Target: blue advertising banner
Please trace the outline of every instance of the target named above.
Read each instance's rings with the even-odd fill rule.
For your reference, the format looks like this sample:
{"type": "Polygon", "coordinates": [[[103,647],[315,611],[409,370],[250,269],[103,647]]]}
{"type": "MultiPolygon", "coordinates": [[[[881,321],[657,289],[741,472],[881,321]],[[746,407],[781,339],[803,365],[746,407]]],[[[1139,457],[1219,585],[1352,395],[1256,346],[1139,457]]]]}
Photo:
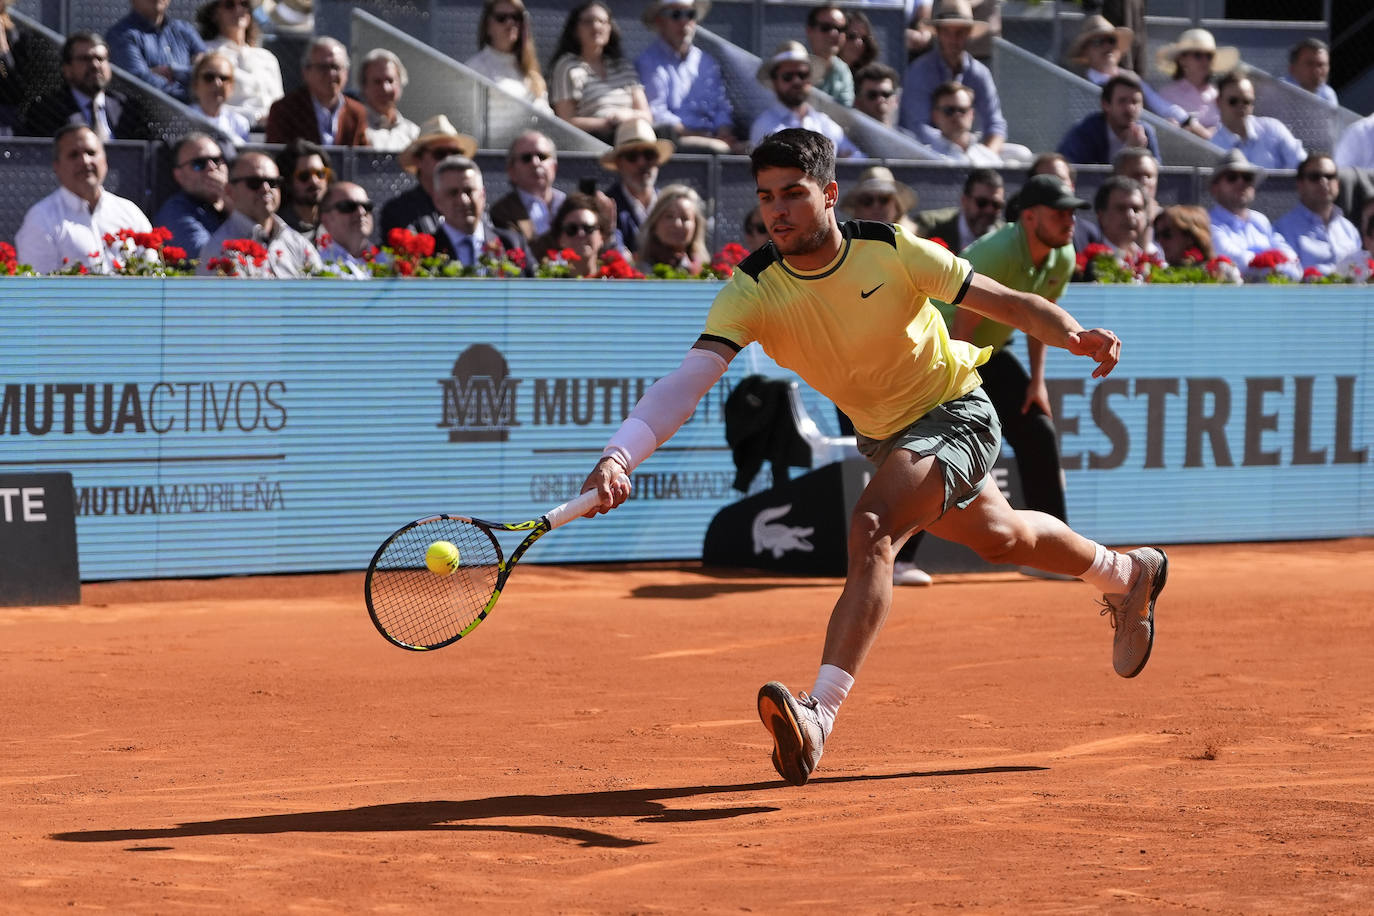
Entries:
{"type": "MultiPolygon", "coordinates": [[[[718,284],[698,282],[483,281],[277,281],[46,278],[7,280],[0,322],[8,353],[0,371],[0,470],[72,473],[82,580],[360,569],[385,534],[414,517],[447,510],[502,520],[527,519],[574,495],[608,437],[648,385],[675,366],[697,335],[718,284]]],[[[1064,304],[1085,324],[1113,327],[1126,341],[1123,362],[1108,380],[1091,379],[1089,362],[1053,350],[1048,368],[1067,468],[1070,519],[1081,532],[1112,543],[1331,537],[1374,533],[1370,298],[1366,288],[1175,288],[1075,287],[1064,304]]],[[[751,346],[676,437],[637,471],[635,497],[624,509],[542,541],[533,561],[564,562],[696,558],[715,511],[739,498],[721,410],[731,386],[748,373],[790,376],[751,346]]],[[[834,432],[833,408],[806,388],[808,410],[824,430],[834,432]]]]}

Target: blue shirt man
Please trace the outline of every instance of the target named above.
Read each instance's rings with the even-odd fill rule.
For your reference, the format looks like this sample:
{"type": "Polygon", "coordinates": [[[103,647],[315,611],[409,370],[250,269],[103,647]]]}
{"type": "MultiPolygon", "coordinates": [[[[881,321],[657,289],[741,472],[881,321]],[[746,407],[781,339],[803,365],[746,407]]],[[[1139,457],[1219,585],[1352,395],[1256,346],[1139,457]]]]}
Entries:
{"type": "Polygon", "coordinates": [[[1250,163],[1264,169],[1296,169],[1307,155],[1301,143],[1280,120],[1254,115],[1256,92],[1252,81],[1247,77],[1231,74],[1224,78],[1218,87],[1218,103],[1221,122],[1211,141],[1224,151],[1239,149],[1250,163]]]}
{"type": "Polygon", "coordinates": [[[702,140],[685,144],[717,152],[741,152],[733,127],[733,110],[725,89],[721,68],[716,60],[693,44],[697,22],[705,8],[690,0],[666,0],[650,4],[642,16],[645,24],[656,30],[659,36],[636,60],[635,65],[649,104],[655,127],[670,127],[679,143],[688,138],[702,140]]]}
{"type": "Polygon", "coordinates": [[[1304,161],[1298,171],[1298,191],[1299,204],[1274,223],[1274,228],[1296,251],[1303,269],[1315,268],[1324,274],[1336,272],[1338,264],[1362,247],[1362,240],[1357,229],[1335,204],[1339,189],[1339,178],[1334,160],[1325,154],[1314,154],[1304,161]]]}
{"type": "Polygon", "coordinates": [[[113,26],[106,35],[112,63],[180,101],[189,101],[188,84],[193,59],[207,49],[192,23],[166,17],[169,0],[131,0],[131,12],[113,26]]]}
{"type": "MultiPolygon", "coordinates": [[[[899,125],[921,138],[931,136],[934,130],[930,125],[932,94],[943,82],[956,81],[974,90],[975,129],[981,132],[983,143],[996,150],[1007,137],[1007,123],[1000,106],[1000,98],[990,70],[965,51],[959,51],[954,67],[944,58],[943,47],[917,57],[908,68],[904,77],[899,125]]],[[[936,33],[941,35],[950,30],[950,26],[944,26],[936,33]]]]}
{"type": "Polygon", "coordinates": [[[172,234],[171,244],[182,248],[195,257],[224,222],[228,214],[224,202],[228,179],[228,168],[220,147],[212,137],[195,131],[180,139],[172,149],[172,174],[180,189],[165,201],[153,219],[153,225],[166,227],[172,234]]]}

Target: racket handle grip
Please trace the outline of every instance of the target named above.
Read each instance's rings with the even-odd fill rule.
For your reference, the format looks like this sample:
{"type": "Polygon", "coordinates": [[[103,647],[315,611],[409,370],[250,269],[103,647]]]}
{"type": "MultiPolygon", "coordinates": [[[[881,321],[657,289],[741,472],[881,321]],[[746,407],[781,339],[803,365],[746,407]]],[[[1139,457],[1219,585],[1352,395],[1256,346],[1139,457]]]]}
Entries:
{"type": "Polygon", "coordinates": [[[582,515],[599,504],[600,498],[596,490],[590,490],[581,494],[577,497],[547,512],[545,516],[552,530],[582,515]]]}

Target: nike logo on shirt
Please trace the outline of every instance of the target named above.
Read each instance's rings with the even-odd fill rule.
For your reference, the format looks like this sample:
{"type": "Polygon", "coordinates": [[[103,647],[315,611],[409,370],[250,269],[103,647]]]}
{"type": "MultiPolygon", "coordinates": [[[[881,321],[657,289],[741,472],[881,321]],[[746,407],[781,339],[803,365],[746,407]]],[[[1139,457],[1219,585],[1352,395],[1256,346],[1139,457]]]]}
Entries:
{"type": "Polygon", "coordinates": [[[881,283],[870,290],[866,291],[861,291],[861,298],[867,299],[885,284],[881,283]]]}

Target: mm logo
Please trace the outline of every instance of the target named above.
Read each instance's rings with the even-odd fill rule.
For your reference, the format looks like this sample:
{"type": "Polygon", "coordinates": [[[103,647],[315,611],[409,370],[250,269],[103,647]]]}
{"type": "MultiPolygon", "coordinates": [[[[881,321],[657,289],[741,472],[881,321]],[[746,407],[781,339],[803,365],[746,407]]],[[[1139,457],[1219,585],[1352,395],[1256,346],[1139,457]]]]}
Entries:
{"type": "Polygon", "coordinates": [[[487,344],[474,344],[462,352],[454,363],[451,377],[438,379],[442,392],[441,419],[437,427],[449,430],[449,442],[480,442],[507,441],[510,427],[520,425],[516,419],[517,389],[521,379],[510,378],[506,360],[498,350],[487,344]]]}

